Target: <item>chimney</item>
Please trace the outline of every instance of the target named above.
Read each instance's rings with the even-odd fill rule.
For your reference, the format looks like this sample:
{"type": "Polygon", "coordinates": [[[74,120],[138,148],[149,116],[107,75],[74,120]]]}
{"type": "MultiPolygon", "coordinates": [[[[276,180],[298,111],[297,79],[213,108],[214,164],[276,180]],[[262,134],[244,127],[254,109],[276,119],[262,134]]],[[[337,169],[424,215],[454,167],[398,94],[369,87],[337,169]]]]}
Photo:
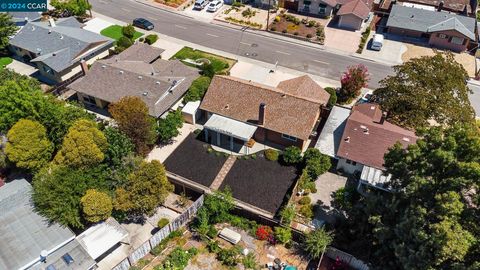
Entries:
{"type": "Polygon", "coordinates": [[[259,111],[258,124],[259,125],[263,126],[265,122],[265,115],[266,105],[265,103],[261,103],[259,107],[259,111]]]}
{"type": "Polygon", "coordinates": [[[56,26],[55,22],[53,18],[51,18],[48,20],[49,22],[50,27],[55,27],[56,26]]]}
{"type": "Polygon", "coordinates": [[[444,6],[444,0],[441,0],[439,3],[438,7],[438,11],[442,11],[442,10],[444,6]]]}
{"type": "Polygon", "coordinates": [[[84,74],[85,75],[86,75],[89,69],[87,64],[85,60],[81,60],[80,62],[81,68],[84,74]]]}

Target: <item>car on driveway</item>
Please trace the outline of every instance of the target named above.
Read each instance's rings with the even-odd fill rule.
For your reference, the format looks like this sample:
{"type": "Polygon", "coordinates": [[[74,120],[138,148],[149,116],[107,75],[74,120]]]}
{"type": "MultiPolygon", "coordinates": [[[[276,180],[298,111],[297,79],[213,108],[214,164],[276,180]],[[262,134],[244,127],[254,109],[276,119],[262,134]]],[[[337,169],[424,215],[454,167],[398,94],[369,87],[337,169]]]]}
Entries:
{"type": "Polygon", "coordinates": [[[222,7],[223,4],[224,3],[218,0],[215,0],[211,2],[210,3],[207,8],[207,11],[210,12],[215,12],[221,7],[222,7]]]}
{"type": "Polygon", "coordinates": [[[133,26],[147,30],[153,30],[154,28],[154,24],[149,21],[143,18],[137,18],[133,20],[133,26]]]}

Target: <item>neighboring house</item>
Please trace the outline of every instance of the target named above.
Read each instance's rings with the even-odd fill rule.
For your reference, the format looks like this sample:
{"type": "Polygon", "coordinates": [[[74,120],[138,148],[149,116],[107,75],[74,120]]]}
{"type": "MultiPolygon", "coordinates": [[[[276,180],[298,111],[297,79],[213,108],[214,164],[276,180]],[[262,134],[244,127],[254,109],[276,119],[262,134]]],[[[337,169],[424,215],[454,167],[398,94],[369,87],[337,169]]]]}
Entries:
{"type": "Polygon", "coordinates": [[[84,67],[91,64],[96,60],[108,56],[108,50],[114,45],[114,41],[111,39],[90,31],[82,29],[83,25],[78,22],[73,16],[55,21],[51,19],[47,22],[29,22],[11,39],[9,49],[16,56],[36,65],[43,80],[50,83],[59,83],[69,78],[82,71],[81,61],[85,62],[84,67]]]}
{"type": "Polygon", "coordinates": [[[334,10],[337,5],[338,4],[336,0],[299,0],[298,11],[304,13],[314,14],[320,17],[327,17],[332,16],[332,14],[334,10]]]}
{"type": "Polygon", "coordinates": [[[385,120],[385,115],[377,104],[365,103],[353,107],[351,111],[338,107],[334,107],[322,131],[315,147],[325,154],[333,157],[338,160],[337,169],[349,174],[359,174],[360,178],[359,185],[359,189],[363,184],[388,191],[384,185],[390,178],[390,175],[385,175],[384,170],[384,156],[393,145],[398,142],[405,147],[416,142],[417,138],[414,132],[404,129],[385,120]]]}
{"type": "Polygon", "coordinates": [[[84,270],[93,269],[96,264],[86,251],[75,238],[75,234],[67,228],[55,223],[51,223],[36,213],[31,201],[32,186],[24,179],[18,179],[7,183],[0,188],[0,269],[17,270],[29,269],[30,270],[52,270],[56,269],[75,270],[84,270]]]}
{"type": "Polygon", "coordinates": [[[95,62],[87,72],[85,76],[76,81],[69,86],[70,89],[76,91],[80,102],[84,103],[88,107],[94,106],[101,109],[108,109],[108,105],[113,102],[117,102],[122,98],[128,96],[136,96],[141,98],[148,107],[150,115],[156,118],[160,116],[166,112],[184,96],[193,81],[199,77],[198,69],[187,66],[178,60],[173,60],[169,61],[160,59],[161,54],[163,50],[156,48],[144,43],[139,43],[132,46],[117,56],[112,58],[95,62]]]}
{"type": "Polygon", "coordinates": [[[468,47],[470,43],[476,41],[476,19],[464,16],[441,11],[434,11],[406,6],[394,5],[388,18],[387,25],[389,33],[418,38],[424,38],[428,39],[428,44],[434,47],[451,50],[457,52],[465,51],[468,47]]]}
{"type": "Polygon", "coordinates": [[[280,148],[291,146],[296,146],[303,149],[307,146],[307,142],[317,123],[322,107],[326,105],[330,95],[307,75],[280,82],[276,88],[236,78],[224,76],[215,76],[200,106],[207,120],[204,126],[206,142],[211,143],[236,152],[247,152],[250,146],[256,141],[265,144],[280,148]]]}
{"type": "Polygon", "coordinates": [[[8,14],[12,16],[12,20],[18,27],[22,27],[26,25],[27,23],[32,22],[41,21],[39,20],[43,17],[42,16],[40,12],[9,12],[8,14]]]}
{"type": "Polygon", "coordinates": [[[474,17],[477,9],[478,1],[476,0],[467,1],[465,0],[401,0],[397,1],[393,0],[381,0],[378,7],[380,11],[389,11],[393,5],[397,4],[419,6],[426,6],[431,7],[435,10],[442,10],[451,12],[459,14],[468,15],[474,17]]]}

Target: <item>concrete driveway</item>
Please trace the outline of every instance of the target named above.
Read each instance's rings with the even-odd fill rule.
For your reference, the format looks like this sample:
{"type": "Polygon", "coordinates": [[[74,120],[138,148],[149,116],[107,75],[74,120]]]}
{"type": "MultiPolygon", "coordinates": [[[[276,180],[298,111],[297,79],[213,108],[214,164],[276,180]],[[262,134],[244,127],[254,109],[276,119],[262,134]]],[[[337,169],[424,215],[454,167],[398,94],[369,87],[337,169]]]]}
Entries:
{"type": "Polygon", "coordinates": [[[327,26],[324,28],[325,34],[325,41],[324,45],[330,49],[338,50],[350,53],[355,53],[358,48],[359,42],[360,44],[361,32],[359,31],[351,31],[327,26]]]}
{"type": "Polygon", "coordinates": [[[28,76],[30,76],[36,72],[37,70],[36,68],[32,66],[18,60],[14,59],[13,58],[13,62],[6,66],[8,68],[16,72],[17,73],[28,76]]]}
{"type": "Polygon", "coordinates": [[[87,30],[100,34],[101,30],[102,30],[114,24],[100,18],[95,18],[85,23],[85,25],[83,29],[87,30]]]}
{"type": "Polygon", "coordinates": [[[366,47],[362,53],[362,56],[372,59],[393,64],[395,65],[403,63],[402,59],[402,55],[407,51],[407,46],[402,42],[389,39],[385,38],[383,46],[380,51],[376,51],[371,49],[372,38],[374,33],[373,32],[370,36],[366,47]]]}
{"type": "Polygon", "coordinates": [[[198,19],[209,22],[213,20],[215,16],[230,6],[223,5],[222,7],[221,7],[215,12],[208,12],[206,6],[204,9],[200,10],[196,10],[194,9],[194,5],[190,5],[192,6],[186,8],[183,12],[184,14],[195,18],[198,19]]]}

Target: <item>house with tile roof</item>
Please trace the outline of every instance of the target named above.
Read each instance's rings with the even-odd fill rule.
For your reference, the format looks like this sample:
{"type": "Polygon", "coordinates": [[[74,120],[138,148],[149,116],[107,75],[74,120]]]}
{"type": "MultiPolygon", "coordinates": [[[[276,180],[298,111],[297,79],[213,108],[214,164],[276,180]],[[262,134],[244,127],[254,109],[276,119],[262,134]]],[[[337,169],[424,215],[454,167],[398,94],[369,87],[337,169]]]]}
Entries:
{"type": "Polygon", "coordinates": [[[426,9],[399,5],[397,4],[392,7],[386,26],[389,33],[418,38],[427,38],[429,45],[437,48],[446,49],[457,52],[466,51],[471,42],[476,42],[476,19],[474,18],[443,11],[431,10],[426,9]]]}
{"type": "Polygon", "coordinates": [[[17,179],[11,181],[0,187],[0,269],[17,270],[89,270],[95,267],[96,263],[93,259],[75,238],[75,234],[69,229],[54,222],[50,222],[36,212],[31,201],[32,186],[24,179],[17,179]]]}
{"type": "Polygon", "coordinates": [[[384,156],[395,143],[401,143],[404,148],[416,142],[417,138],[414,132],[404,129],[385,120],[386,114],[381,110],[379,105],[370,103],[363,103],[353,107],[351,111],[346,108],[338,107],[333,108],[328,118],[315,146],[321,152],[338,160],[337,166],[337,170],[341,170],[348,174],[356,174],[360,175],[359,188],[363,185],[367,185],[384,190],[389,191],[385,186],[385,182],[389,180],[391,176],[384,174],[384,156]]]}
{"type": "Polygon", "coordinates": [[[84,29],[82,25],[73,17],[59,19],[55,22],[52,18],[48,21],[36,21],[28,22],[10,41],[9,50],[18,58],[35,65],[38,69],[42,79],[48,83],[54,84],[64,81],[81,72],[86,67],[98,59],[108,56],[108,51],[114,44],[114,40],[84,29]]]}
{"type": "Polygon", "coordinates": [[[204,126],[206,142],[237,152],[248,153],[249,146],[256,142],[280,148],[294,145],[304,150],[316,125],[322,109],[328,102],[330,95],[308,76],[304,76],[280,82],[276,88],[228,76],[215,76],[212,81],[206,93],[200,106],[207,120],[204,126]]]}
{"type": "Polygon", "coordinates": [[[163,50],[156,48],[144,43],[139,43],[130,47],[115,57],[95,62],[83,77],[68,86],[77,93],[79,101],[85,105],[87,109],[102,109],[107,110],[110,103],[115,102],[126,96],[136,96],[141,98],[147,106],[151,116],[157,118],[165,113],[184,96],[193,81],[200,76],[198,69],[187,66],[178,60],[164,60],[160,58],[163,50]]]}
{"type": "Polygon", "coordinates": [[[365,20],[367,19],[372,7],[372,0],[299,0],[298,7],[298,11],[302,13],[307,13],[316,15],[320,17],[328,17],[334,14],[338,18],[338,27],[350,30],[360,30],[365,20]]]}

